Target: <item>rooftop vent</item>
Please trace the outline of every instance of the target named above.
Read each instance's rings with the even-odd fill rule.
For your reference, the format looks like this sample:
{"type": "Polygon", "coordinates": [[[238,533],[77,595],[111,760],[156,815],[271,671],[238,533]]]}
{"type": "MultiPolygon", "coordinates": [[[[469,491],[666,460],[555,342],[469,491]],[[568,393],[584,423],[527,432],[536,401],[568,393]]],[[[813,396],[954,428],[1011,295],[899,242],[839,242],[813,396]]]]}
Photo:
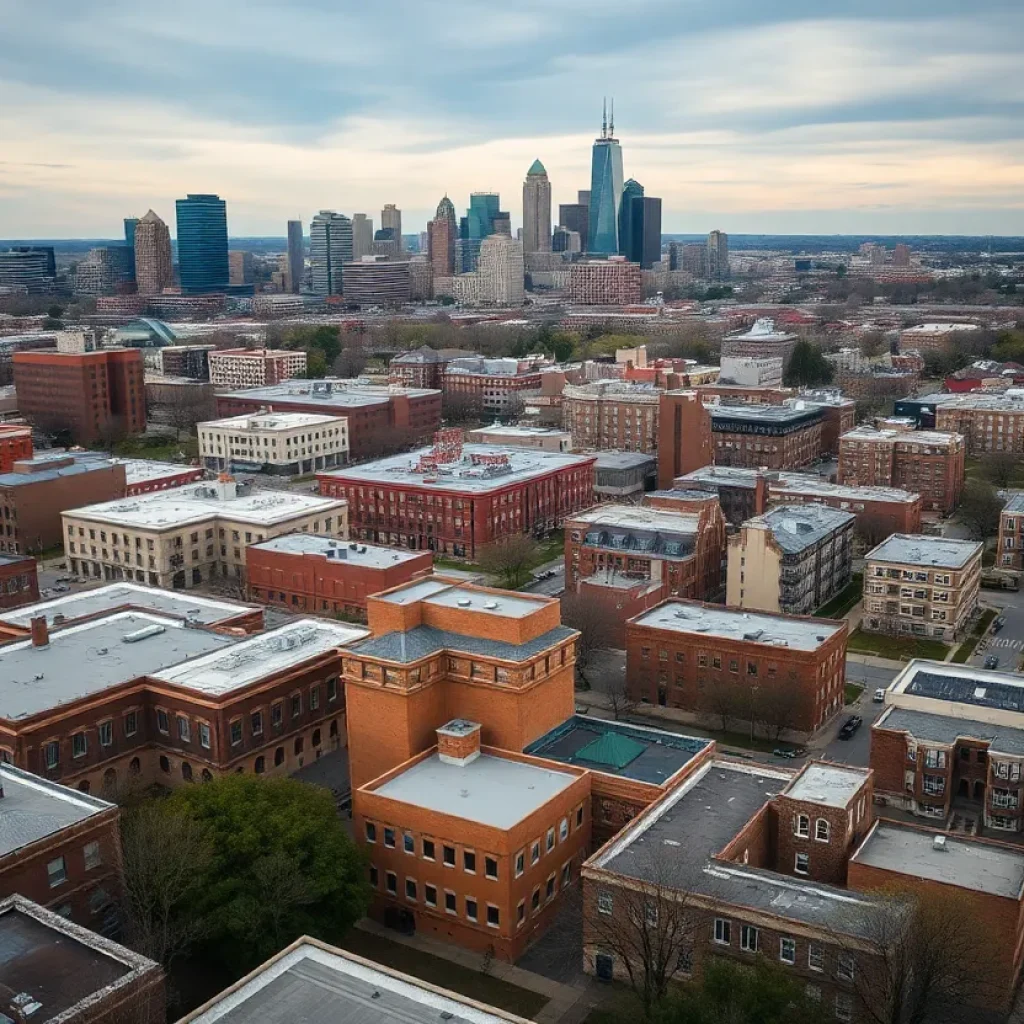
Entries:
{"type": "Polygon", "coordinates": [[[936,835],[933,839],[933,849],[938,852],[944,852],[946,848],[947,839],[945,835],[936,835]]]}
{"type": "Polygon", "coordinates": [[[165,627],[155,623],[125,634],[122,638],[123,642],[128,643],[134,643],[165,632],[165,627]]]}
{"type": "Polygon", "coordinates": [[[498,603],[495,601],[486,601],[484,604],[484,608],[489,610],[493,610],[498,608],[498,603]]]}
{"type": "Polygon", "coordinates": [[[467,607],[471,606],[471,600],[468,598],[460,598],[456,601],[459,607],[467,607]]]}

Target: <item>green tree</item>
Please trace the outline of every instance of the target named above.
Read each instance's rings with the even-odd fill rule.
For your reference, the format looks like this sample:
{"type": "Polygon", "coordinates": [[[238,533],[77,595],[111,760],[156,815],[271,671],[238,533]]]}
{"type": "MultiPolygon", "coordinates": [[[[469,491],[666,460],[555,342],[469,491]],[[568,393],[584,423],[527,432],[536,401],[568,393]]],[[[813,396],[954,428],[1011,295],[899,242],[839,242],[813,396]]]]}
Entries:
{"type": "Polygon", "coordinates": [[[197,869],[199,886],[198,909],[205,922],[203,952],[237,970],[248,970],[305,933],[335,943],[368,908],[369,889],[365,862],[342,824],[329,791],[286,778],[269,779],[246,775],[232,775],[179,790],[164,802],[167,813],[181,814],[196,822],[208,838],[213,851],[212,860],[197,869]]]}
{"type": "Polygon", "coordinates": [[[796,342],[785,371],[784,384],[791,387],[815,387],[829,384],[833,378],[833,367],[824,356],[818,346],[806,339],[801,339],[796,342]]]}
{"type": "Polygon", "coordinates": [[[316,347],[307,350],[307,362],[306,377],[309,379],[319,379],[326,376],[328,368],[328,363],[322,350],[316,347]]]}

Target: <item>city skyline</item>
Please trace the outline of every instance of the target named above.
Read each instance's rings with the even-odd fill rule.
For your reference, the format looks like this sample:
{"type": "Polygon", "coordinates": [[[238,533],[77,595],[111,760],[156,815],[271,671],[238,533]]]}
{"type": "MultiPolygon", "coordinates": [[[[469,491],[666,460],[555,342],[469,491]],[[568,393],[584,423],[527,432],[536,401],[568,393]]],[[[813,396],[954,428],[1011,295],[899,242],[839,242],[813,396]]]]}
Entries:
{"type": "Polygon", "coordinates": [[[318,208],[370,213],[396,201],[410,230],[422,229],[441,196],[489,189],[514,198],[534,157],[548,169],[555,207],[589,184],[589,157],[602,95],[614,93],[627,168],[664,202],[664,231],[703,233],[717,226],[731,233],[1024,233],[1024,99],[1014,73],[1024,13],[1002,0],[981,0],[966,16],[951,1],[838,2],[826,13],[792,0],[768,10],[741,1],[683,11],[663,0],[643,0],[625,23],[618,4],[526,1],[513,12],[482,12],[451,0],[448,19],[403,3],[400,33],[389,33],[396,58],[419,70],[415,78],[381,81],[372,47],[349,46],[330,54],[308,47],[315,37],[375,38],[397,0],[377,9],[330,12],[309,4],[244,11],[248,32],[234,31],[244,12],[236,0],[210,10],[187,0],[172,11],[143,13],[118,1],[87,11],[59,1],[45,10],[8,3],[0,49],[0,78],[6,98],[0,121],[6,149],[0,167],[0,235],[7,237],[110,237],[123,217],[152,209],[171,224],[173,199],[191,192],[215,192],[228,200],[234,235],[279,234],[289,217],[308,221],[318,208]],[[201,44],[182,28],[198,20],[206,26],[201,44]],[[481,34],[502,44],[480,52],[481,34]],[[560,41],[573,37],[572,57],[560,41]]]}

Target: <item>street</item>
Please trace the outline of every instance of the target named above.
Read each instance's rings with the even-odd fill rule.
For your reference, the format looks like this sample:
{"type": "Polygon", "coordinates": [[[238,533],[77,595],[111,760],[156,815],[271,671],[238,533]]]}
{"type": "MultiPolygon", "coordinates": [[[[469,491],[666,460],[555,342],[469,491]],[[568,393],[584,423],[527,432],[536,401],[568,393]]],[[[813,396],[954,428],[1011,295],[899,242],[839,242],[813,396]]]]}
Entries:
{"type": "Polygon", "coordinates": [[[992,655],[999,659],[998,669],[1004,671],[1016,671],[1020,663],[1024,644],[1024,596],[1021,592],[984,590],[980,592],[982,604],[998,609],[1005,620],[1005,626],[997,633],[989,632],[978,645],[970,660],[970,665],[982,667],[987,656],[992,655]]]}

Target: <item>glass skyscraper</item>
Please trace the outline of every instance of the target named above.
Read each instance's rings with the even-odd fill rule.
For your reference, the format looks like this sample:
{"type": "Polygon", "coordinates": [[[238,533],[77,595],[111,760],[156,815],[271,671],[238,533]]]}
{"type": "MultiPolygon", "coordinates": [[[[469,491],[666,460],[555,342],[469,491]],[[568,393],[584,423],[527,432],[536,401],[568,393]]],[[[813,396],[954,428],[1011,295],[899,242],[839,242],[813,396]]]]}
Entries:
{"type": "Polygon", "coordinates": [[[631,177],[624,185],[619,215],[619,247],[618,252],[632,262],[641,263],[640,251],[643,225],[638,220],[643,214],[643,203],[634,203],[634,200],[642,200],[645,188],[631,177]]]}
{"type": "Polygon", "coordinates": [[[310,227],[310,258],[312,289],[314,294],[324,296],[343,294],[343,265],[353,261],[353,235],[352,222],[347,216],[323,209],[312,220],[310,227]]]}
{"type": "Polygon", "coordinates": [[[135,231],[139,218],[123,218],[124,229],[125,245],[130,251],[128,257],[129,273],[128,280],[134,282],[135,280],[135,231]]]}
{"type": "Polygon", "coordinates": [[[614,107],[611,123],[604,117],[602,124],[601,136],[594,141],[592,155],[592,171],[588,223],[589,235],[587,249],[589,253],[610,255],[619,253],[619,215],[621,206],[623,187],[622,153],[619,143],[614,137],[614,107]]]}
{"type": "Polygon", "coordinates": [[[176,200],[177,244],[181,289],[184,294],[199,294],[226,291],[229,285],[228,239],[225,202],[216,195],[202,194],[189,194],[186,199],[176,200]]]}
{"type": "Polygon", "coordinates": [[[484,239],[495,232],[495,221],[501,216],[499,194],[487,193],[472,193],[467,214],[460,222],[459,269],[460,273],[469,273],[477,269],[481,244],[484,239]]]}

